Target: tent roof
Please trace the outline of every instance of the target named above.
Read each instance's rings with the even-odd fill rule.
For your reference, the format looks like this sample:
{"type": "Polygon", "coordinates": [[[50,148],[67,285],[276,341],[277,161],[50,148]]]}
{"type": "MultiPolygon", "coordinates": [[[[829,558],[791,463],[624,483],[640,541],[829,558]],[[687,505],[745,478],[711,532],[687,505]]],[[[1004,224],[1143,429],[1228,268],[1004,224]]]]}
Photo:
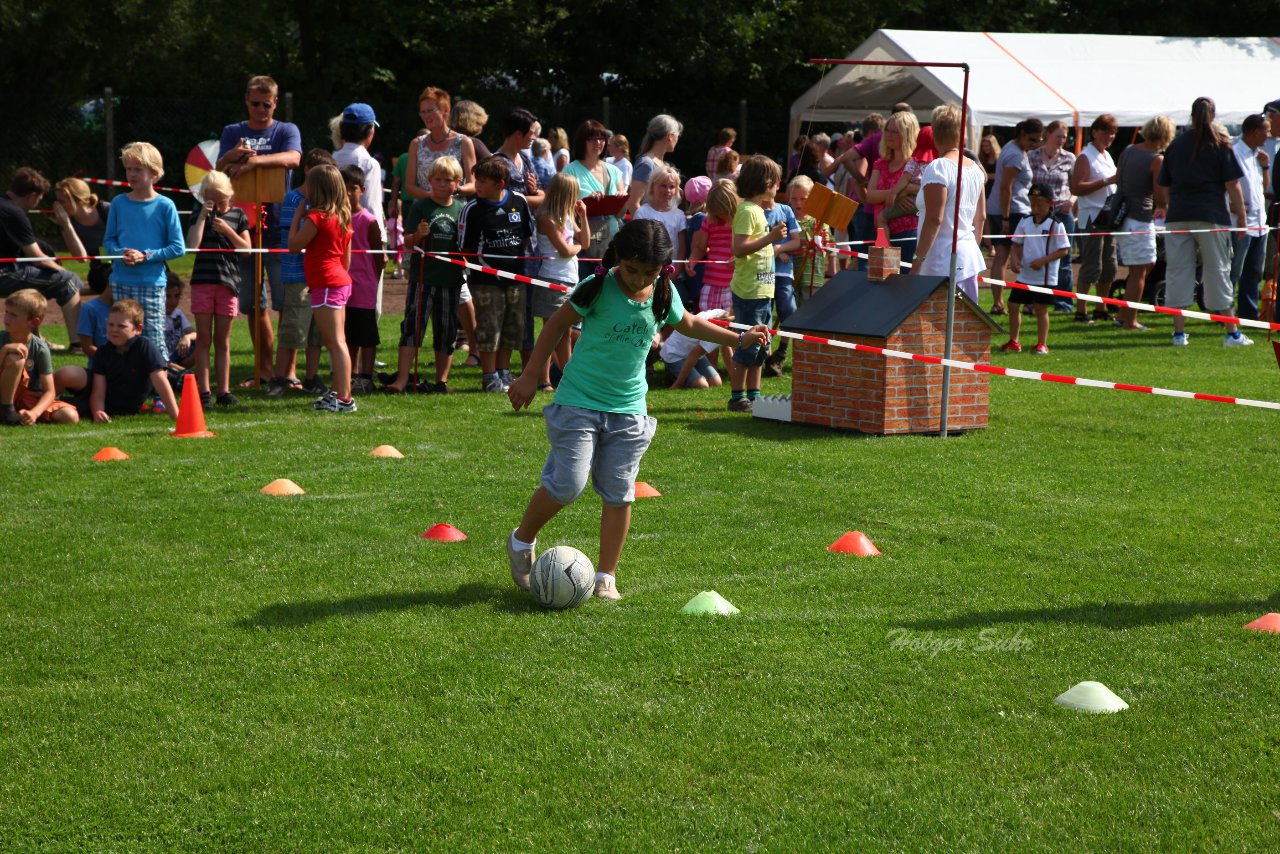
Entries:
{"type": "MultiPolygon", "coordinates": [[[[1106,35],[878,30],[848,55],[849,59],[968,63],[971,69],[969,102],[973,125],[1011,126],[1030,116],[1088,127],[1099,114],[1110,113],[1124,126],[1140,126],[1156,114],[1166,114],[1178,125],[1189,125],[1191,101],[1204,94],[1216,101],[1218,120],[1235,125],[1280,95],[1280,39],[1273,37],[1229,38],[1184,38],[1106,35]]],[[[960,103],[964,80],[961,69],[837,65],[791,105],[792,126],[804,121],[856,121],[869,112],[886,112],[895,102],[908,101],[925,122],[933,106],[950,101],[960,103]]]]}

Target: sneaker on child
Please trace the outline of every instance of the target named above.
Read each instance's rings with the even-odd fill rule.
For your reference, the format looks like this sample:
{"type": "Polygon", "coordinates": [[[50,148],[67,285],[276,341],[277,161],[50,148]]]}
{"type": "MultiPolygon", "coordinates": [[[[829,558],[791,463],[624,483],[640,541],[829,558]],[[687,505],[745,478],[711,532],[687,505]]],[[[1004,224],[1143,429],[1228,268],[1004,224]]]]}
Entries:
{"type": "Polygon", "coordinates": [[[616,581],[614,577],[609,575],[602,577],[598,574],[595,582],[593,594],[597,598],[614,601],[620,600],[623,597],[616,587],[616,581]]]}
{"type": "Polygon", "coordinates": [[[519,529],[513,529],[508,539],[507,548],[512,579],[517,586],[524,590],[529,590],[532,569],[535,559],[535,552],[532,546],[526,549],[520,549],[516,547],[515,531],[519,529]]]}
{"type": "Polygon", "coordinates": [[[1172,336],[1172,346],[1178,347],[1183,346],[1188,346],[1189,340],[1189,336],[1186,332],[1180,333],[1175,332],[1172,336]]]}
{"type": "Polygon", "coordinates": [[[1238,331],[1224,335],[1223,347],[1243,347],[1253,345],[1254,341],[1246,336],[1242,332],[1238,331]]]}

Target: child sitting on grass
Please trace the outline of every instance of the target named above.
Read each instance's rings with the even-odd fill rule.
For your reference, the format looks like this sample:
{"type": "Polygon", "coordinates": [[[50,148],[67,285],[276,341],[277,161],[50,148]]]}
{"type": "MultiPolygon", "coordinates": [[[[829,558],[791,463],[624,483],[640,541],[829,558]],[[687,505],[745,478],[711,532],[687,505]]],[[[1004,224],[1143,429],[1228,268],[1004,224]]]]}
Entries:
{"type": "MultiPolygon", "coordinates": [[[[722,378],[708,357],[717,352],[718,346],[715,342],[697,340],[673,329],[661,346],[660,356],[672,381],[672,388],[698,389],[722,386],[722,378]]],[[[697,317],[709,320],[725,317],[725,312],[720,308],[697,313],[697,317]]]]}
{"type": "MultiPolygon", "coordinates": [[[[1070,245],[1063,226],[1052,216],[1053,199],[1049,189],[1041,184],[1033,184],[1028,191],[1031,214],[1021,219],[1014,233],[1008,268],[1017,274],[1016,282],[1048,288],[1056,287],[1059,262],[1070,255],[1070,245]]],[[[1035,355],[1048,355],[1049,309],[1056,299],[1053,295],[1010,288],[1009,302],[1018,306],[1031,304],[1036,319],[1037,343],[1033,351],[1035,355]]],[[[1021,352],[1022,348],[1019,341],[1022,318],[1020,309],[1011,309],[1008,314],[1010,338],[1000,349],[1005,352],[1021,352]]]]}
{"type": "Polygon", "coordinates": [[[529,406],[537,393],[537,384],[557,342],[581,318],[583,331],[551,403],[542,410],[551,449],[538,486],[519,524],[508,538],[507,547],[512,578],[521,589],[529,589],[537,534],[562,508],[576,500],[585,488],[589,476],[603,503],[600,531],[600,551],[594,590],[597,598],[620,600],[615,578],[630,521],[636,474],[656,428],[656,420],[647,414],[645,364],[654,335],[668,322],[686,336],[726,344],[768,344],[769,328],[761,325],[740,334],[685,313],[673,287],[672,244],[664,226],[652,220],[632,220],[622,227],[609,246],[595,275],[583,281],[564,305],[546,322],[529,362],[507,392],[516,411],[529,406]]]}
{"type": "Polygon", "coordinates": [[[46,310],[48,300],[35,289],[21,289],[4,300],[3,329],[0,333],[0,423],[10,426],[28,426],[38,422],[53,423],[76,423],[79,419],[74,407],[56,398],[56,389],[50,348],[38,332],[46,310]]]}
{"type": "Polygon", "coordinates": [[[169,360],[169,376],[171,386],[178,383],[182,375],[194,366],[196,331],[180,307],[184,283],[178,275],[170,271],[167,276],[165,311],[166,309],[165,337],[169,360]]]}
{"type": "Polygon", "coordinates": [[[58,371],[64,388],[77,392],[75,405],[81,417],[88,418],[95,423],[109,423],[112,417],[137,414],[141,409],[149,389],[153,389],[156,396],[164,405],[164,410],[175,423],[179,415],[178,405],[167,376],[167,361],[151,341],[142,334],[145,320],[142,306],[134,300],[124,299],[113,303],[108,319],[108,343],[97,351],[91,375],[77,367],[66,367],[58,371]]]}
{"type": "Polygon", "coordinates": [[[347,165],[341,169],[352,212],[352,250],[349,271],[352,281],[351,296],[346,309],[344,330],[353,365],[352,392],[368,393],[374,391],[373,376],[376,349],[380,342],[377,308],[380,273],[385,257],[379,253],[383,246],[382,231],[376,218],[363,205],[365,174],[357,165],[347,165]]]}

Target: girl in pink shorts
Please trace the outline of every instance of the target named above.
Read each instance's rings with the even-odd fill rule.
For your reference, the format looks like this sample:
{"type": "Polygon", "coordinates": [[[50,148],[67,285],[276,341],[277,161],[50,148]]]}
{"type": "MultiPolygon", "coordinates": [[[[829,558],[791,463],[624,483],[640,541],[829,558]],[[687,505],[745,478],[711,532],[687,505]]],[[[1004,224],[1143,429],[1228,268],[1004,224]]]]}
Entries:
{"type": "Polygon", "coordinates": [[[351,395],[351,361],[345,338],[345,307],[350,296],[352,280],[348,271],[351,262],[352,212],[343,178],[336,167],[322,163],[307,172],[303,190],[307,205],[306,211],[292,220],[289,237],[290,252],[303,252],[303,268],[311,299],[312,315],[329,352],[333,373],[331,390],[313,403],[313,408],[322,411],[348,413],[356,411],[356,404],[351,395]]]}
{"type": "Polygon", "coordinates": [[[209,357],[211,345],[214,350],[218,392],[217,403],[224,406],[234,406],[239,402],[230,391],[230,341],[232,324],[237,314],[240,279],[240,257],[230,250],[250,249],[249,224],[244,211],[230,206],[233,191],[230,179],[223,172],[209,172],[201,187],[203,203],[187,233],[187,246],[208,251],[197,252],[191,277],[192,310],[196,321],[195,371],[203,405],[210,403],[209,357]]]}

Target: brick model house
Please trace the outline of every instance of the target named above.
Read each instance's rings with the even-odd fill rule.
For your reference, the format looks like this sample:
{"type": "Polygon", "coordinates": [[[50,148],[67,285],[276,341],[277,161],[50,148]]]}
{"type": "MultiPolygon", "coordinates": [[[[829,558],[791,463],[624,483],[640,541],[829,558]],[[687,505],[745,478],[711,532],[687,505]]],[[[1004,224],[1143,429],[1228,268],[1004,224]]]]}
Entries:
{"type": "MultiPolygon", "coordinates": [[[[793,342],[792,391],[789,416],[792,422],[877,434],[936,433],[940,430],[942,366],[797,340],[793,342]]],[[[786,331],[931,356],[943,357],[949,287],[945,277],[897,275],[880,282],[869,281],[865,272],[846,271],[834,277],[781,326],[786,331]]],[[[947,432],[985,428],[988,415],[988,374],[952,369],[947,432]]],[[[970,362],[990,362],[990,335],[1004,330],[976,304],[961,293],[956,301],[952,358],[970,362]]],[[[770,418],[768,403],[758,413],[770,418]]]]}

